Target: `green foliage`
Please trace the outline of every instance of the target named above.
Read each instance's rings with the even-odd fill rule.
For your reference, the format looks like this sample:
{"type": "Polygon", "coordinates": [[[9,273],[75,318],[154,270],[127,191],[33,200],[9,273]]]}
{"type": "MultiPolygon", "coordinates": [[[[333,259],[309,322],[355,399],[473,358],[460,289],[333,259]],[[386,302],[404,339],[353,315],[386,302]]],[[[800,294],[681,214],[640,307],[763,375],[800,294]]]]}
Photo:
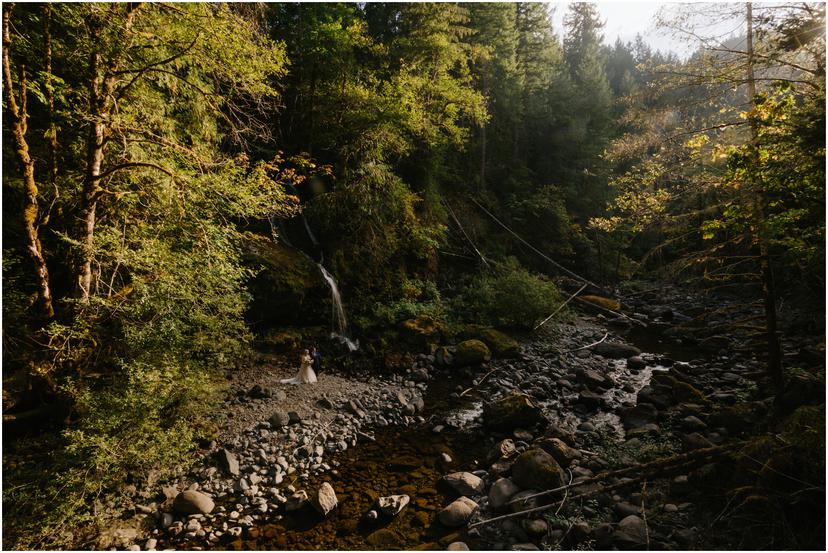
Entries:
{"type": "Polygon", "coordinates": [[[521,267],[515,259],[510,259],[491,273],[479,274],[454,301],[455,309],[460,317],[472,322],[497,326],[524,328],[531,328],[538,322],[555,310],[562,300],[556,287],[549,281],[532,273],[521,267]]]}

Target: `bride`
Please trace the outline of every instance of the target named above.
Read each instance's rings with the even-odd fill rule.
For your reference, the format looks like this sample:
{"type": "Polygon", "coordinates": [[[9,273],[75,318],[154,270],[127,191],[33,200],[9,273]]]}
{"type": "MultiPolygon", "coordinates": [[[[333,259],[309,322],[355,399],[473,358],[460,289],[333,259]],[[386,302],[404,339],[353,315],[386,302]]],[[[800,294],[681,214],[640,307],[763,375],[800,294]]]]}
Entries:
{"type": "Polygon", "coordinates": [[[312,367],[313,360],[306,348],[301,357],[301,363],[298,375],[293,378],[284,379],[280,380],[280,383],[287,384],[293,384],[316,383],[317,379],[316,375],[312,367]]]}

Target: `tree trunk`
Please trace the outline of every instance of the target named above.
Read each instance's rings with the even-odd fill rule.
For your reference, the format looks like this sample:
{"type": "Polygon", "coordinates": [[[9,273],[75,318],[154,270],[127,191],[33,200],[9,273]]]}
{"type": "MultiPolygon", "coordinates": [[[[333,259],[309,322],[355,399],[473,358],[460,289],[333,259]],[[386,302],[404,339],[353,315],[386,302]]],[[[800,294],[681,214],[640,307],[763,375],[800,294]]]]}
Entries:
{"type": "Polygon", "coordinates": [[[23,179],[25,190],[23,209],[23,221],[25,230],[27,251],[34,265],[34,274],[38,290],[38,311],[47,320],[54,316],[54,311],[47,264],[43,256],[37,224],[39,210],[38,201],[38,191],[34,175],[34,161],[30,155],[26,138],[28,117],[27,111],[25,70],[21,66],[20,75],[20,88],[19,105],[15,98],[11,73],[9,53],[11,42],[10,21],[13,4],[5,4],[3,8],[3,67],[4,87],[7,98],[7,106],[12,118],[12,132],[16,148],[16,155],[23,168],[23,179]]]}
{"type": "MultiPolygon", "coordinates": [[[[481,127],[481,149],[479,190],[483,192],[486,188],[486,183],[487,141],[487,123],[484,123],[481,127]]],[[[482,77],[483,83],[483,93],[488,98],[489,94],[488,85],[488,81],[486,73],[486,68],[484,68],[482,77]]]]}
{"type": "MultiPolygon", "coordinates": [[[[45,59],[45,95],[48,103],[49,121],[49,130],[47,134],[47,138],[49,143],[49,161],[50,169],[49,173],[50,183],[55,187],[58,170],[58,149],[57,130],[55,122],[55,104],[52,73],[52,51],[50,25],[51,24],[52,8],[51,4],[45,4],[43,8],[44,22],[44,39],[45,45],[44,49],[45,59]]],[[[55,192],[57,195],[57,188],[55,192]]]]}
{"type": "MultiPolygon", "coordinates": [[[[764,217],[763,194],[757,182],[753,181],[748,188],[753,197],[755,235],[759,249],[760,274],[765,315],[766,329],[766,336],[768,348],[768,372],[778,389],[783,384],[782,360],[782,353],[778,333],[775,289],[771,261],[767,239],[764,232],[764,217]]],[[[752,163],[757,166],[760,162],[758,152],[758,133],[756,117],[756,90],[754,66],[753,24],[752,3],[746,2],[747,50],[747,85],[751,112],[749,118],[751,137],[750,147],[752,156],[752,163]]]]}

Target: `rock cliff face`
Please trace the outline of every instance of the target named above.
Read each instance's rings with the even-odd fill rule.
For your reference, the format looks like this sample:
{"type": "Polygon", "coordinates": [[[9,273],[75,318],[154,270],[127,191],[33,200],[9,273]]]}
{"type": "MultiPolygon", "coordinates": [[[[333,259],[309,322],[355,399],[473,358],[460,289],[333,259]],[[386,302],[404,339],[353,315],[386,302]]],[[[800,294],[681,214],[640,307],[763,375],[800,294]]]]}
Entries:
{"type": "Polygon", "coordinates": [[[329,297],[329,292],[321,277],[318,269],[311,260],[283,243],[274,242],[271,237],[252,233],[245,233],[242,244],[246,266],[258,272],[250,281],[248,289],[253,296],[248,308],[247,319],[256,326],[269,327],[286,324],[311,323],[324,319],[324,303],[329,297]]]}

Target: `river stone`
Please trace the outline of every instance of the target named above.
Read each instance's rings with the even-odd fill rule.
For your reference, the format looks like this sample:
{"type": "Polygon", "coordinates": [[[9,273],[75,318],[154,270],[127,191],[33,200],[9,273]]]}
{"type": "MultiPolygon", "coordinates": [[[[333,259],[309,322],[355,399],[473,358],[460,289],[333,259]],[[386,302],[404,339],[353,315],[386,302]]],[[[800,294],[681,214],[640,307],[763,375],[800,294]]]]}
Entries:
{"type": "Polygon", "coordinates": [[[449,366],[453,364],[454,360],[452,354],[447,347],[443,346],[437,349],[434,354],[435,358],[435,362],[440,366],[449,366]]]}
{"type": "Polygon", "coordinates": [[[483,480],[477,476],[468,472],[455,472],[443,477],[444,482],[447,484],[459,494],[465,496],[469,496],[482,494],[485,489],[485,484],[483,480]]]}
{"type": "Polygon", "coordinates": [[[515,444],[512,439],[504,439],[497,443],[489,453],[487,458],[493,461],[506,457],[508,457],[515,453],[516,449],[515,444]]]}
{"type": "Polygon", "coordinates": [[[377,508],[386,516],[393,517],[400,513],[410,502],[410,496],[403,494],[401,495],[394,495],[382,497],[379,497],[377,501],[377,508]]]}
{"type": "Polygon", "coordinates": [[[560,439],[556,438],[546,438],[536,443],[536,445],[554,457],[554,458],[562,468],[569,467],[573,460],[581,459],[582,455],[579,450],[570,447],[560,439]]]}
{"type": "Polygon", "coordinates": [[[302,420],[301,416],[295,411],[292,411],[288,412],[288,424],[291,425],[299,424],[302,420]]]}
{"type": "Polygon", "coordinates": [[[509,500],[521,490],[510,478],[499,478],[491,487],[488,494],[488,498],[490,507],[496,510],[504,508],[509,500]]]}
{"type": "Polygon", "coordinates": [[[204,493],[192,490],[186,490],[177,495],[173,503],[173,509],[180,513],[187,514],[206,514],[211,512],[215,505],[212,499],[204,493]]]}
{"type": "Polygon", "coordinates": [[[592,389],[603,388],[609,387],[609,381],[605,376],[592,369],[586,369],[578,371],[578,377],[582,384],[584,384],[592,389]]]}
{"type": "Polygon", "coordinates": [[[311,502],[314,507],[322,516],[326,516],[337,507],[337,497],[333,488],[328,482],[323,482],[316,494],[312,498],[311,502]]]}
{"type": "Polygon", "coordinates": [[[658,417],[658,410],[654,405],[647,403],[639,403],[628,410],[623,414],[622,419],[624,427],[628,429],[642,426],[656,421],[658,417]]]}
{"type": "Polygon", "coordinates": [[[618,527],[613,536],[613,541],[630,546],[636,546],[646,543],[646,529],[644,521],[636,515],[629,515],[623,519],[618,523],[618,527]]]}
{"type": "Polygon", "coordinates": [[[627,368],[632,371],[638,371],[643,369],[647,366],[647,362],[639,355],[635,355],[627,359],[626,364],[627,368]]]}
{"type": "Polygon", "coordinates": [[[469,551],[468,545],[464,542],[457,541],[459,542],[453,542],[448,545],[446,549],[448,551],[469,551]]]}
{"type": "Polygon", "coordinates": [[[603,342],[594,346],[593,351],[601,356],[609,358],[624,359],[639,355],[642,353],[638,348],[627,344],[610,342],[603,342]]]}
{"type": "Polygon", "coordinates": [[[235,455],[226,449],[220,449],[217,454],[217,459],[219,467],[226,473],[233,476],[239,476],[239,463],[235,455]]]}
{"type": "Polygon", "coordinates": [[[523,489],[535,487],[542,489],[552,489],[564,485],[563,470],[552,455],[541,449],[533,447],[520,455],[515,462],[512,468],[512,481],[523,489]]]}
{"type": "Polygon", "coordinates": [[[686,430],[695,431],[707,429],[707,425],[697,417],[692,415],[686,417],[681,420],[682,427],[686,430]]]}
{"type": "Polygon", "coordinates": [[[466,340],[457,345],[456,351],[454,355],[454,361],[457,366],[473,366],[480,365],[483,361],[488,361],[491,357],[490,351],[486,344],[479,340],[466,340]]]}
{"type": "Polygon", "coordinates": [[[470,519],[478,508],[478,504],[464,496],[454,501],[439,512],[438,517],[441,523],[450,527],[458,527],[467,524],[470,519]]]}
{"type": "Polygon", "coordinates": [[[286,426],[289,422],[289,416],[287,412],[280,410],[274,412],[268,420],[272,428],[280,428],[286,426]]]}
{"type": "Polygon", "coordinates": [[[587,389],[580,392],[579,391],[578,402],[588,407],[600,407],[604,405],[605,401],[603,396],[587,389]]]}
{"type": "Polygon", "coordinates": [[[541,409],[528,395],[514,391],[508,395],[498,400],[484,405],[483,410],[484,423],[489,429],[500,431],[509,432],[519,427],[526,428],[541,424],[546,422],[541,409]]]}
{"type": "Polygon", "coordinates": [[[545,536],[548,530],[548,526],[547,522],[541,519],[528,519],[524,520],[522,524],[523,528],[530,536],[537,537],[545,536]]]}

